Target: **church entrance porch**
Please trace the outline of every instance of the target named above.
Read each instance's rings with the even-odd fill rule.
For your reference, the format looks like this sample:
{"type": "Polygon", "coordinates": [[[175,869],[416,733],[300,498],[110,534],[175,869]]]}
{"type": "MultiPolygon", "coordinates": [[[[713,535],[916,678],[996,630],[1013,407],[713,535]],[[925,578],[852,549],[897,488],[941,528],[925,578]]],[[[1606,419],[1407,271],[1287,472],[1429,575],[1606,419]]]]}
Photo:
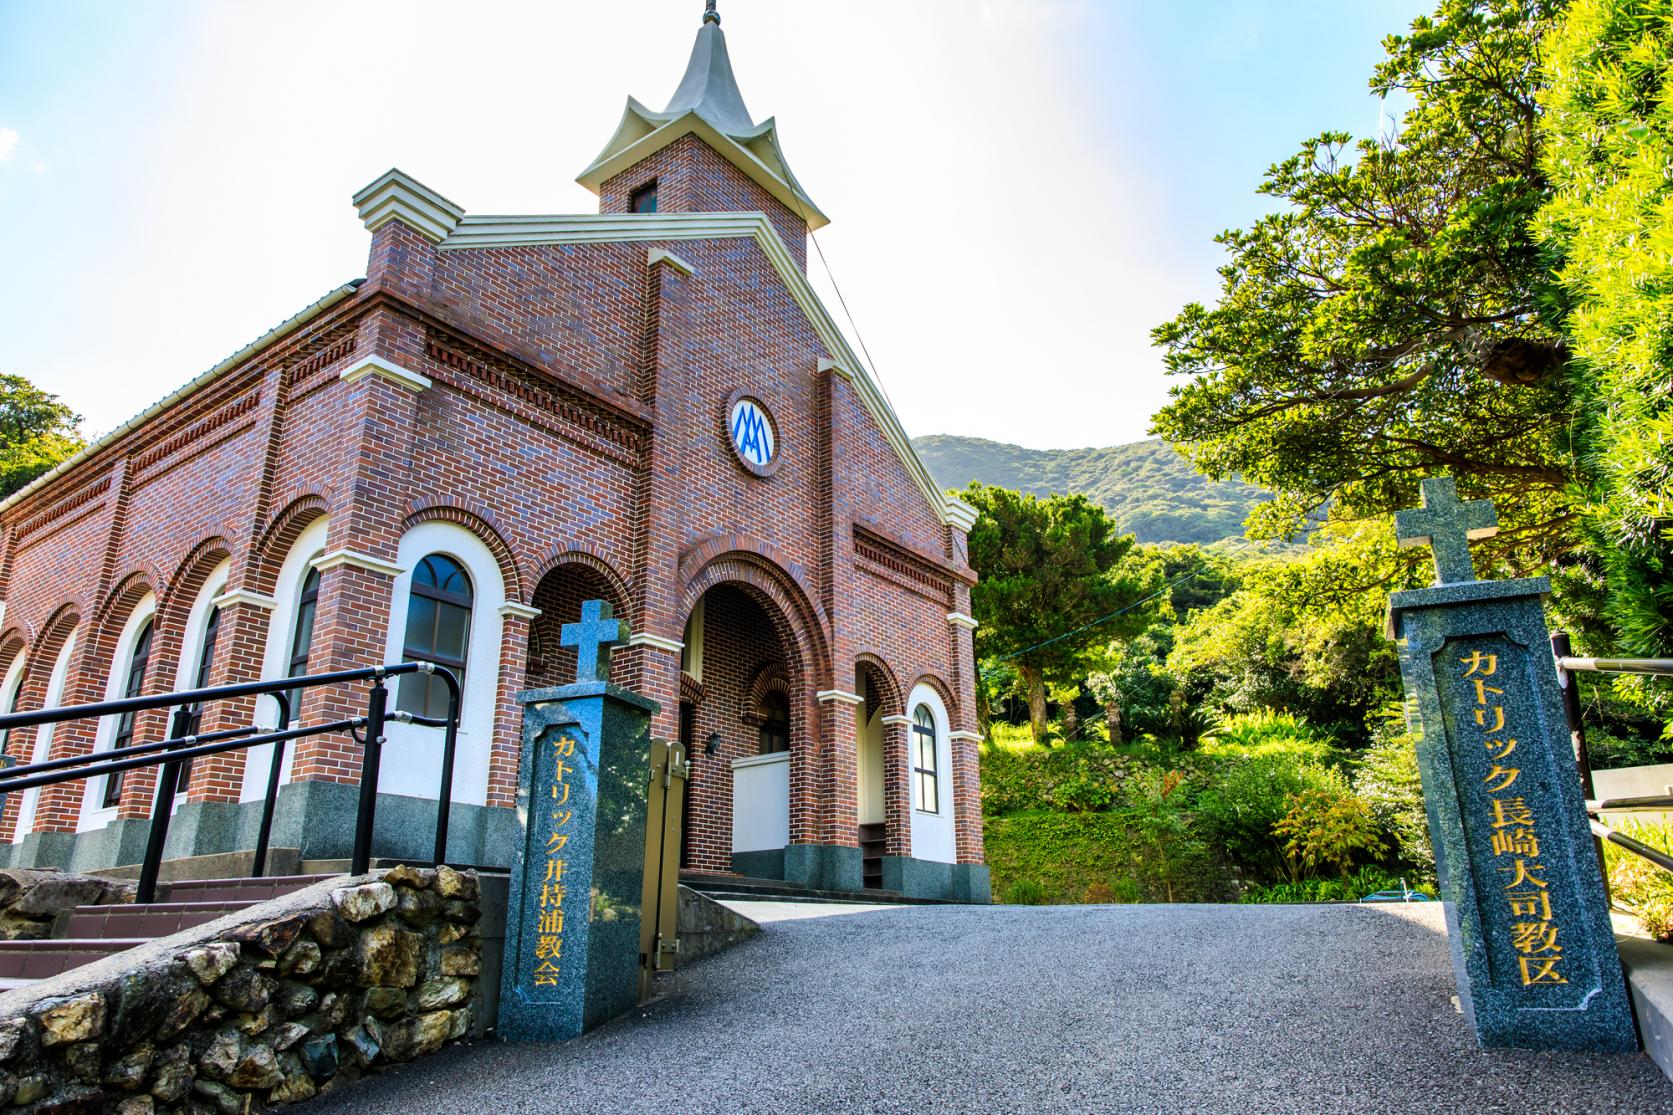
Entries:
{"type": "Polygon", "coordinates": [[[684,866],[699,872],[734,871],[755,877],[785,878],[785,849],[792,843],[793,802],[808,779],[810,724],[804,670],[788,648],[794,645],[785,616],[757,589],[738,582],[714,585],[699,598],[687,622],[682,667],[682,730],[690,733],[692,764],[684,866]]]}

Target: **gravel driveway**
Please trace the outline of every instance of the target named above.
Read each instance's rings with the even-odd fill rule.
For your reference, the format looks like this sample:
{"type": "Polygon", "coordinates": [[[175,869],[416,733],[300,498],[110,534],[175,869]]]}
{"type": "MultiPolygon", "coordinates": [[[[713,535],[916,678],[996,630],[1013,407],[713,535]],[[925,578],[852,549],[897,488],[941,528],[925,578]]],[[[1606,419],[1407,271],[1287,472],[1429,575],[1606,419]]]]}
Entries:
{"type": "Polygon", "coordinates": [[[987,1112],[1207,1111],[1222,1112],[1673,1112],[1673,1086],[1645,1056],[1479,1052],[1451,1002],[1454,989],[1439,906],[826,907],[739,903],[736,908],[766,923],[766,932],[742,946],[669,977],[662,999],[569,1045],[463,1046],[350,1087],[311,1106],[319,1113],[616,1112],[987,1112]]]}

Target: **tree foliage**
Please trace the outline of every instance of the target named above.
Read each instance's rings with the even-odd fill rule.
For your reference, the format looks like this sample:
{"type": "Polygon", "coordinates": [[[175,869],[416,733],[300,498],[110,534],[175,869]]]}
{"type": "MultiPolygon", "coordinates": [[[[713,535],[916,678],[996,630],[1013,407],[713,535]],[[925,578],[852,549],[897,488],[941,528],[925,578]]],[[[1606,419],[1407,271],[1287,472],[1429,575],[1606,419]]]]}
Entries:
{"type": "Polygon", "coordinates": [[[1120,534],[1106,512],[1081,495],[1042,498],[974,483],[961,494],[980,514],[969,535],[969,558],[980,579],[972,593],[972,608],[981,625],[975,630],[978,657],[1011,663],[1020,675],[1029,700],[1031,722],[1036,742],[1046,742],[1047,680],[1078,680],[1064,677],[1088,648],[1123,633],[1143,630],[1145,610],[1135,607],[1125,615],[1089,626],[1139,602],[1151,590],[1146,567],[1131,568],[1123,561],[1134,546],[1131,536],[1120,534]]]}
{"type": "Polygon", "coordinates": [[[79,417],[55,395],[41,389],[22,376],[0,373],[0,498],[11,495],[83,447],[84,443],[79,433],[79,417]]]}
{"type": "Polygon", "coordinates": [[[1586,533],[1601,570],[1601,605],[1621,651],[1638,656],[1673,656],[1673,396],[1673,178],[1673,4],[1665,0],[1577,0],[1546,50],[1542,166],[1555,192],[1539,214],[1538,233],[1565,259],[1559,274],[1574,304],[1566,326],[1578,359],[1576,419],[1584,455],[1579,481],[1586,508],[1586,533]]]}
{"type": "Polygon", "coordinates": [[[1155,432],[1176,443],[1211,477],[1245,477],[1277,492],[1250,525],[1267,536],[1292,536],[1328,505],[1337,517],[1377,516],[1412,503],[1420,476],[1443,472],[1459,475],[1471,497],[1494,497],[1507,526],[1499,545],[1523,564],[1562,552],[1573,507],[1566,488],[1575,466],[1567,434],[1573,404],[1563,372],[1567,353],[1560,330],[1561,292],[1528,225],[1547,195],[1536,124],[1540,47],[1561,4],[1556,0],[1442,0],[1436,15],[1385,41],[1387,56],[1370,80],[1373,92],[1412,100],[1397,135],[1353,141],[1346,133],[1326,132],[1268,171],[1262,192],[1283,204],[1249,228],[1220,236],[1229,253],[1217,306],[1190,305],[1154,333],[1170,373],[1189,378],[1155,419],[1155,432]]]}

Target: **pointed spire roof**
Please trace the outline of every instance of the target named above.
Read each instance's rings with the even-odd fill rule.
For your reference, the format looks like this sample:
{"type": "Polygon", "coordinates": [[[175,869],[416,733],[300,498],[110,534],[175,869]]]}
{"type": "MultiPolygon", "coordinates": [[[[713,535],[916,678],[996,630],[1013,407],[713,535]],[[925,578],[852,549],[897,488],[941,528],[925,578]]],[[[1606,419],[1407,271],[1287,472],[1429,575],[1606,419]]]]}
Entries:
{"type": "Polygon", "coordinates": [[[663,114],[672,117],[691,110],[724,133],[735,136],[751,134],[756,128],[736,83],[725,40],[717,16],[711,21],[708,16],[714,14],[711,9],[698,33],[685,74],[663,114]]]}
{"type": "Polygon", "coordinates": [[[791,209],[804,216],[811,231],[830,222],[806,194],[789,169],[778,143],[774,117],[755,123],[737,85],[714,0],[709,0],[684,75],[665,109],[657,113],[630,96],[614,137],[576,181],[597,194],[605,181],[685,135],[694,133],[791,209]]]}

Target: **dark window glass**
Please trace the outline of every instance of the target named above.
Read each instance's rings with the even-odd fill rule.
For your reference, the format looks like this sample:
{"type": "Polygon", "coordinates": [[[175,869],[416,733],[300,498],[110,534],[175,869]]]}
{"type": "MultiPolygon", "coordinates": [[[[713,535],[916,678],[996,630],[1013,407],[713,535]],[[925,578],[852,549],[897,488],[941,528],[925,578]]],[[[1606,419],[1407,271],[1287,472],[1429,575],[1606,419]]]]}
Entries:
{"type": "MultiPolygon", "coordinates": [[[[206,620],[203,640],[191,688],[199,689],[208,687],[218,637],[221,615],[218,607],[212,607],[206,620]]],[[[202,729],[204,706],[200,702],[189,706],[184,735],[197,735],[202,729]]],[[[177,792],[183,792],[189,784],[192,767],[191,760],[182,763],[177,784],[177,792]]]]}
{"type": "Polygon", "coordinates": [[[787,697],[782,693],[775,691],[766,694],[761,709],[762,722],[759,728],[759,749],[761,754],[769,754],[787,751],[789,747],[789,706],[787,697]]]}
{"type": "Polygon", "coordinates": [[[631,196],[630,211],[634,213],[654,213],[658,212],[657,188],[656,181],[652,182],[634,191],[631,196]]]}
{"type": "MultiPolygon", "coordinates": [[[[121,697],[130,698],[142,695],[152,642],[153,621],[147,618],[136,636],[121,697]]],[[[133,741],[135,725],[135,713],[121,713],[111,745],[112,750],[130,745],[133,741]]],[[[120,803],[123,773],[107,776],[101,807],[114,807],[120,803]]],[[[16,694],[12,699],[15,706],[16,694]]]]}
{"type": "Polygon", "coordinates": [[[320,576],[317,570],[310,569],[306,577],[300,594],[289,663],[288,677],[296,677],[306,674],[310,652],[320,587],[320,576]]]}
{"type": "Polygon", "coordinates": [[[933,715],[926,705],[919,705],[914,712],[912,757],[914,778],[918,788],[918,806],[921,810],[932,813],[939,813],[936,728],[933,715]]]}
{"type": "MultiPolygon", "coordinates": [[[[403,645],[403,660],[426,661],[450,668],[463,686],[469,640],[473,590],[467,571],[456,561],[446,555],[432,554],[423,559],[414,570],[403,645]]],[[[448,688],[443,680],[430,674],[403,675],[397,697],[397,709],[437,719],[448,715],[448,688]]]]}

